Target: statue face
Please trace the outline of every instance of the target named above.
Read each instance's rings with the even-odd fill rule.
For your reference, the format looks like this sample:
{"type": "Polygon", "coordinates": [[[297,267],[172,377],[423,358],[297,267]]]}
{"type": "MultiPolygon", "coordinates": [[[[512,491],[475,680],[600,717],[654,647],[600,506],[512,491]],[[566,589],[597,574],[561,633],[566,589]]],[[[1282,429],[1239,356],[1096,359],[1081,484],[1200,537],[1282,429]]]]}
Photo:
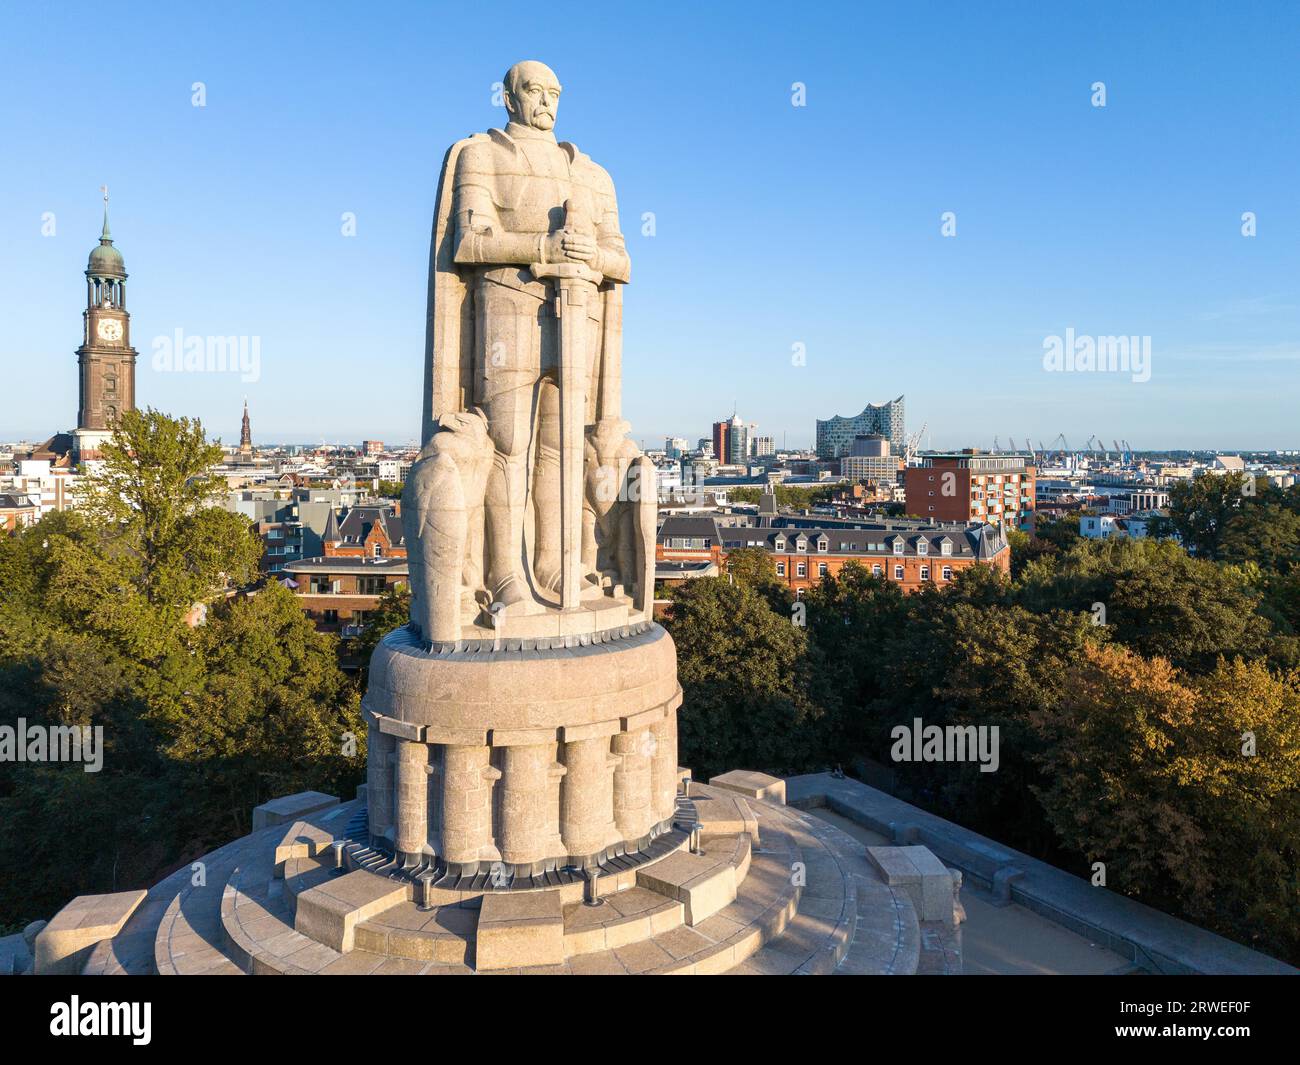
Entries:
{"type": "Polygon", "coordinates": [[[554,73],[544,64],[530,61],[518,64],[507,74],[505,100],[508,111],[515,121],[543,131],[551,131],[555,125],[561,88],[554,73]]]}

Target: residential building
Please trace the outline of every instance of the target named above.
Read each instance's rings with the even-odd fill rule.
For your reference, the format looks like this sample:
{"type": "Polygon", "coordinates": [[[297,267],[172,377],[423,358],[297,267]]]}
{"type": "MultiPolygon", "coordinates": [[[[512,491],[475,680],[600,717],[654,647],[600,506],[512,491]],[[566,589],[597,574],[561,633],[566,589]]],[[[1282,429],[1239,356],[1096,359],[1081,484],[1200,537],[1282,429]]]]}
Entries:
{"type": "Polygon", "coordinates": [[[657,539],[657,564],[672,562],[712,563],[724,571],[728,552],[744,548],[762,548],[771,555],[774,575],[799,595],[826,576],[836,576],[847,562],[856,562],[874,575],[897,583],[907,593],[923,587],[941,587],[953,581],[961,570],[977,564],[990,565],[1007,574],[1010,569],[1010,549],[1002,529],[994,525],[899,520],[836,522],[812,518],[697,515],[673,515],[663,521],[657,539]]]}
{"type": "Polygon", "coordinates": [[[35,524],[41,516],[38,505],[29,497],[4,493],[0,493],[0,532],[11,532],[35,524]]]}
{"type": "Polygon", "coordinates": [[[891,453],[891,445],[888,439],[879,435],[865,435],[856,438],[849,453],[840,459],[840,474],[854,482],[886,483],[897,480],[898,473],[902,466],[902,460],[891,453]]]}
{"type": "Polygon", "coordinates": [[[986,522],[1032,530],[1035,507],[1035,469],[1027,455],[990,454],[969,448],[957,453],[921,455],[920,465],[905,469],[905,504],[908,515],[933,521],[986,522]]]}
{"type": "Polygon", "coordinates": [[[290,562],[283,567],[286,583],[298,598],[300,605],[319,631],[336,633],[345,638],[352,638],[360,633],[369,611],[374,610],[385,590],[405,585],[408,580],[408,563],[404,557],[339,556],[335,555],[290,562]]]}
{"type": "MultiPolygon", "coordinates": [[[[25,458],[18,460],[16,472],[0,476],[0,491],[31,502],[37,507],[37,520],[49,512],[70,509],[75,503],[75,489],[80,476],[73,472],[67,462],[49,458],[25,458]]],[[[40,449],[35,449],[31,454],[41,453],[40,449]]]]}

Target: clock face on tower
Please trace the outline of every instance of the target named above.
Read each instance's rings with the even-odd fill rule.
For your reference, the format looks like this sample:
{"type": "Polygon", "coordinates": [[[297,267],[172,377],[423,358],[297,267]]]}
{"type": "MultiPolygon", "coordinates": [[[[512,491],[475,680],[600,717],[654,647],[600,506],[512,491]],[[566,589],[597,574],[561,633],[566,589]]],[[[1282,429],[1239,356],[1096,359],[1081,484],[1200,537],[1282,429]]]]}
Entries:
{"type": "Polygon", "coordinates": [[[115,319],[102,319],[98,322],[97,329],[97,333],[99,338],[106,341],[116,341],[121,339],[123,332],[122,323],[115,319]]]}

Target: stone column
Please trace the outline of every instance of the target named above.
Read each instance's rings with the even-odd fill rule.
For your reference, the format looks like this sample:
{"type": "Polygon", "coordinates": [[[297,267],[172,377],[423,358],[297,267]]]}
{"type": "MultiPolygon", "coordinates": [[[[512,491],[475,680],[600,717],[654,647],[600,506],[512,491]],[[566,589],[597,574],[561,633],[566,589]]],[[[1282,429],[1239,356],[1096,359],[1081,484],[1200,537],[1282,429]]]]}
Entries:
{"type": "Polygon", "coordinates": [[[654,753],[651,758],[651,779],[652,805],[655,824],[669,819],[675,814],[677,786],[677,722],[675,709],[668,709],[662,719],[651,726],[650,731],[655,741],[654,753]]]}
{"type": "Polygon", "coordinates": [[[443,767],[442,835],[443,857],[448,863],[464,865],[480,861],[491,842],[491,808],[490,749],[485,746],[446,745],[443,749],[444,762],[443,767]]]}
{"type": "Polygon", "coordinates": [[[378,836],[391,841],[393,830],[392,806],[393,788],[391,765],[392,738],[382,733],[372,718],[368,725],[367,797],[369,828],[372,836],[378,836]]]}
{"type": "Polygon", "coordinates": [[[394,843],[404,867],[412,867],[420,863],[428,834],[427,805],[427,772],[429,748],[422,741],[398,740],[396,767],[396,829],[394,843]]]}
{"type": "Polygon", "coordinates": [[[613,780],[610,770],[610,741],[608,735],[566,742],[563,746],[564,763],[567,771],[561,783],[560,796],[560,831],[567,855],[574,858],[584,858],[603,850],[617,833],[613,818],[613,780]]]}
{"type": "Polygon", "coordinates": [[[548,807],[548,788],[553,755],[550,744],[506,746],[501,782],[500,824],[499,831],[502,860],[517,865],[527,865],[546,857],[546,826],[548,807]]]}
{"type": "Polygon", "coordinates": [[[615,821],[620,836],[625,840],[635,840],[647,834],[653,822],[651,797],[649,729],[643,728],[628,732],[621,732],[613,737],[613,752],[618,760],[614,775],[614,789],[613,804],[615,821]]]}

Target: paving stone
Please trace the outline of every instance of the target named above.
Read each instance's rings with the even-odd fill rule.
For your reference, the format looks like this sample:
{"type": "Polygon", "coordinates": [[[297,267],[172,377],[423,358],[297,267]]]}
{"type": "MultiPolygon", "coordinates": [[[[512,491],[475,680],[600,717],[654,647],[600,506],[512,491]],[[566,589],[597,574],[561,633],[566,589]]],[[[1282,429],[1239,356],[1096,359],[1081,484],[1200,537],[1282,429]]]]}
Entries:
{"type": "Polygon", "coordinates": [[[562,900],[558,890],[515,892],[489,892],[484,896],[478,919],[474,967],[481,971],[528,965],[562,964],[564,957],[564,924],[562,900]]]}

